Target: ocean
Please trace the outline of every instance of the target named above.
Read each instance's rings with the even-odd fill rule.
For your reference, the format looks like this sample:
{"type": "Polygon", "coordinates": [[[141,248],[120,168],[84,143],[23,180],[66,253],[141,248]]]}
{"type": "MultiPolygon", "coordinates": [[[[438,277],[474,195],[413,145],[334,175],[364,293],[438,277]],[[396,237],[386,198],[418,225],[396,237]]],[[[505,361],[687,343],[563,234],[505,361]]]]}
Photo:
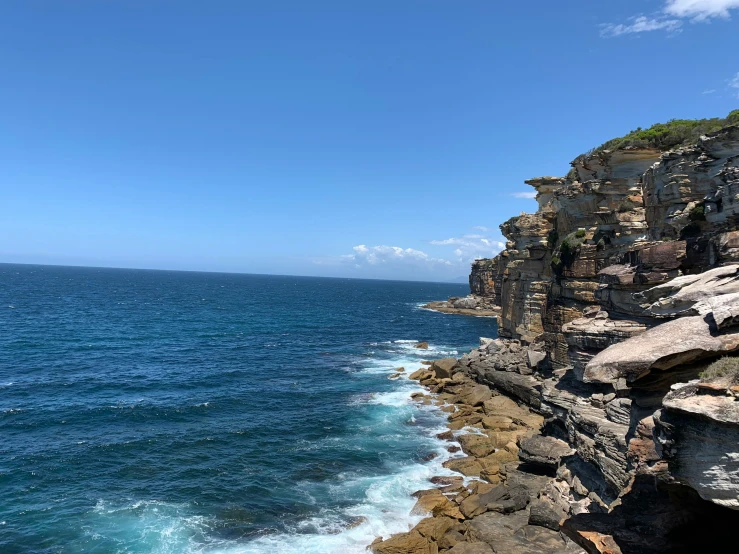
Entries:
{"type": "Polygon", "coordinates": [[[409,375],[425,360],[459,355],[476,346],[481,336],[496,337],[495,320],[436,313],[419,307],[425,302],[468,294],[467,285],[276,276],[17,265],[1,264],[0,271],[0,547],[2,553],[112,553],[359,554],[377,536],[406,531],[422,517],[408,514],[415,502],[410,493],[430,486],[429,477],[451,473],[440,465],[451,456],[435,434],[445,430],[445,413],[409,399],[421,387],[407,378],[387,379],[401,365],[409,375]],[[417,341],[429,341],[429,350],[414,349],[417,341]]]}

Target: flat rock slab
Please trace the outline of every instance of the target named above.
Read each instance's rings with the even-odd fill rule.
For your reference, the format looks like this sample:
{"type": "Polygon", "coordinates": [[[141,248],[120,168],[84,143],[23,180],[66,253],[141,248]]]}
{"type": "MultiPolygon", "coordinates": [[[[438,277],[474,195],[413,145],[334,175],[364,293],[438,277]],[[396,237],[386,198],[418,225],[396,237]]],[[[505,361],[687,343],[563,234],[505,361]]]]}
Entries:
{"type": "Polygon", "coordinates": [[[589,361],[584,370],[583,378],[585,382],[616,383],[619,378],[624,378],[631,383],[653,370],[667,370],[680,365],[688,364],[703,358],[714,357],[732,352],[739,348],[739,329],[735,328],[723,334],[713,334],[706,316],[688,316],[664,323],[646,331],[623,342],[612,345],[599,353],[589,361]]]}
{"type": "Polygon", "coordinates": [[[569,456],[575,453],[575,450],[571,448],[569,444],[561,440],[547,436],[536,435],[521,439],[519,446],[519,458],[525,462],[537,464],[555,468],[559,467],[563,457],[569,456]]]}
{"type": "Polygon", "coordinates": [[[484,404],[484,402],[492,398],[492,392],[489,387],[482,385],[477,385],[467,388],[460,392],[457,398],[457,403],[466,404],[470,406],[480,406],[484,404]]]}
{"type": "Polygon", "coordinates": [[[446,553],[449,554],[495,554],[492,548],[488,545],[484,543],[474,543],[462,542],[457,544],[446,553]]]}
{"type": "Polygon", "coordinates": [[[522,511],[511,515],[505,515],[493,512],[488,512],[468,521],[468,540],[486,543],[492,547],[495,554],[586,554],[581,548],[572,542],[563,538],[558,532],[541,527],[528,525],[528,514],[522,511]]]}

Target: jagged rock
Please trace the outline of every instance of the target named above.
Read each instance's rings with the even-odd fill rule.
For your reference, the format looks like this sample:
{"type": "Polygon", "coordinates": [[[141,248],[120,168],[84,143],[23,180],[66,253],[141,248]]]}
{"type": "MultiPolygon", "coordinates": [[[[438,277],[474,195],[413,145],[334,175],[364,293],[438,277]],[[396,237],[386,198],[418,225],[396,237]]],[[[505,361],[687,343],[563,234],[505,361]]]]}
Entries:
{"type": "Polygon", "coordinates": [[[384,541],[374,543],[369,547],[374,554],[431,554],[429,541],[415,530],[408,533],[402,533],[394,536],[384,541]]]}
{"type": "Polygon", "coordinates": [[[739,293],[739,265],[727,265],[727,266],[715,268],[696,275],[688,275],[676,278],[666,283],[635,294],[635,298],[647,305],[647,312],[656,317],[672,317],[688,313],[699,313],[693,309],[699,301],[733,293],[739,293]]]}
{"type": "Polygon", "coordinates": [[[482,470],[482,467],[476,458],[472,457],[466,457],[464,458],[457,458],[446,461],[442,465],[446,468],[460,473],[466,476],[474,476],[479,477],[482,470]]]}
{"type": "Polygon", "coordinates": [[[541,362],[543,362],[546,358],[546,352],[530,349],[529,348],[526,352],[528,366],[533,369],[537,368],[541,362]]]}
{"type": "Polygon", "coordinates": [[[556,438],[539,435],[535,435],[530,437],[522,439],[519,444],[519,457],[526,462],[548,466],[556,468],[560,465],[563,457],[573,455],[576,451],[571,448],[569,444],[556,438]]]}
{"type": "Polygon", "coordinates": [[[492,393],[488,387],[481,385],[477,385],[461,391],[457,398],[457,402],[471,406],[478,406],[483,404],[487,400],[492,399],[492,393]]]}
{"type": "Polygon", "coordinates": [[[596,355],[585,367],[583,378],[585,382],[615,383],[619,378],[625,378],[628,382],[632,382],[644,376],[653,370],[667,370],[676,366],[688,364],[704,358],[719,356],[731,352],[739,348],[739,328],[720,334],[712,333],[711,327],[704,316],[687,316],[661,324],[623,342],[611,346],[596,355]]]}
{"type": "Polygon", "coordinates": [[[414,530],[419,532],[424,537],[437,542],[457,523],[456,520],[446,517],[430,517],[422,519],[415,527],[414,530]]]}
{"type": "Polygon", "coordinates": [[[457,519],[464,519],[457,506],[450,501],[437,489],[432,489],[420,497],[411,511],[412,514],[431,514],[434,516],[446,516],[457,519]]]}
{"type": "Polygon", "coordinates": [[[458,441],[463,451],[470,456],[481,458],[485,457],[493,453],[496,448],[496,444],[487,435],[473,434],[466,434],[458,436],[458,441]]]}
{"type": "Polygon", "coordinates": [[[429,346],[428,342],[420,342],[416,344],[415,343],[414,348],[420,349],[424,349],[424,350],[429,348],[429,346]]]}
{"type": "Polygon", "coordinates": [[[696,490],[701,497],[724,507],[739,511],[739,402],[732,396],[707,392],[702,394],[697,382],[676,387],[663,400],[664,409],[658,412],[657,421],[659,440],[665,456],[669,461],[669,468],[672,476],[696,490]]]}
{"type": "Polygon", "coordinates": [[[434,361],[431,367],[434,372],[437,379],[443,379],[452,377],[452,371],[454,367],[457,363],[457,360],[453,358],[447,358],[434,361]]]}
{"type": "Polygon", "coordinates": [[[488,512],[476,517],[468,522],[468,538],[472,541],[482,542],[491,546],[496,554],[578,554],[584,551],[573,543],[562,538],[559,533],[542,527],[528,525],[528,515],[524,510],[510,515],[505,515],[493,512],[488,512]]]}
{"type": "Polygon", "coordinates": [[[499,485],[488,492],[480,494],[474,494],[465,499],[460,506],[461,511],[468,519],[488,511],[492,511],[502,513],[509,513],[523,510],[528,504],[530,500],[529,492],[525,487],[520,485],[511,487],[503,485],[499,485]]]}
{"type": "Polygon", "coordinates": [[[481,421],[484,428],[499,431],[504,431],[509,430],[516,427],[513,421],[510,417],[502,416],[486,416],[488,417],[483,417],[481,421]]]}
{"type": "Polygon", "coordinates": [[[560,527],[560,523],[566,518],[567,512],[547,498],[540,498],[531,505],[528,521],[529,525],[535,525],[545,527],[553,530],[558,531],[560,527]]]}

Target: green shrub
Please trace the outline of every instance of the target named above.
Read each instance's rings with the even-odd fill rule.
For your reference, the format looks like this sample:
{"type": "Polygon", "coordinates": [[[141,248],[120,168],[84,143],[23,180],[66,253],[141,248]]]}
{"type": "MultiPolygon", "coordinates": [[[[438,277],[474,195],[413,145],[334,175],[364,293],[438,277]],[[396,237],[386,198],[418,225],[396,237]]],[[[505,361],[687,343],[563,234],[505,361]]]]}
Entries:
{"type": "Polygon", "coordinates": [[[550,249],[554,249],[556,245],[559,238],[558,232],[557,232],[556,228],[552,228],[554,229],[550,230],[547,236],[547,244],[550,249]]]}
{"type": "Polygon", "coordinates": [[[609,140],[585,154],[578,156],[575,161],[580,161],[586,157],[594,155],[606,150],[617,150],[629,147],[656,148],[665,151],[681,146],[696,143],[702,135],[718,131],[729,125],[739,124],[739,110],[734,110],[725,118],[700,119],[696,120],[674,119],[664,123],[657,123],[646,129],[638,128],[623,136],[609,140]]]}
{"type": "Polygon", "coordinates": [[[709,365],[704,371],[699,374],[702,382],[713,382],[720,381],[729,384],[739,384],[739,357],[722,357],[709,365]]]}
{"type": "Polygon", "coordinates": [[[586,235],[586,231],[583,229],[578,229],[575,233],[575,237],[578,238],[584,238],[586,235]]]}
{"type": "Polygon", "coordinates": [[[690,210],[689,215],[689,219],[692,221],[706,221],[705,212],[705,208],[704,204],[698,204],[690,210]]]}
{"type": "Polygon", "coordinates": [[[606,245],[604,238],[601,238],[597,241],[596,246],[597,250],[603,250],[605,247],[605,243],[606,245]]]}
{"type": "Polygon", "coordinates": [[[623,213],[631,211],[640,206],[628,198],[627,198],[618,206],[617,210],[619,213],[623,213]]]}

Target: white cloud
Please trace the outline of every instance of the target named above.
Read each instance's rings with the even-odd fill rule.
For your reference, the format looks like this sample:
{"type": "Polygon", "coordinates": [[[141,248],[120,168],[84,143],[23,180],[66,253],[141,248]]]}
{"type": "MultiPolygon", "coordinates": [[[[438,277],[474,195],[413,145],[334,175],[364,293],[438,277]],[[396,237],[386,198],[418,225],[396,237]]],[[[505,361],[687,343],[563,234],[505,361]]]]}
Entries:
{"type": "Polygon", "coordinates": [[[729,18],[731,9],[739,9],[739,0],[667,0],[663,10],[666,14],[678,17],[687,18],[691,18],[696,21],[703,21],[712,18],[729,18]]]}
{"type": "Polygon", "coordinates": [[[737,74],[730,80],[728,84],[729,88],[733,89],[736,94],[737,98],[739,98],[739,72],[737,72],[737,74]]]}
{"type": "Polygon", "coordinates": [[[679,32],[682,25],[681,21],[673,19],[667,19],[660,17],[649,18],[645,16],[639,16],[630,19],[628,24],[607,24],[601,26],[601,37],[615,37],[627,34],[639,33],[651,31],[662,30],[674,33],[679,32]]]}
{"type": "Polygon", "coordinates": [[[455,247],[453,253],[459,264],[468,263],[478,258],[485,258],[492,257],[506,247],[503,241],[488,236],[473,234],[472,234],[440,240],[433,240],[429,243],[436,246],[446,246],[455,247]]]}
{"type": "Polygon", "coordinates": [[[432,257],[422,251],[409,248],[403,248],[395,246],[388,246],[382,245],[369,247],[365,245],[359,245],[352,248],[354,253],[341,257],[354,263],[359,266],[366,265],[378,265],[401,262],[417,264],[418,263],[431,266],[437,265],[452,265],[448,260],[432,257]]]}
{"type": "Polygon", "coordinates": [[[524,192],[519,192],[511,193],[510,195],[517,198],[533,199],[536,198],[537,192],[535,191],[522,191],[524,192]]]}
{"type": "Polygon", "coordinates": [[[739,8],[739,0],[665,0],[661,10],[648,16],[641,15],[630,18],[626,23],[601,25],[601,36],[607,38],[653,31],[663,31],[673,34],[680,32],[684,21],[699,22],[717,18],[730,19],[731,10],[739,8]]]}
{"type": "Polygon", "coordinates": [[[489,228],[484,226],[474,226],[473,229],[476,230],[483,232],[489,232],[493,230],[489,228]]]}
{"type": "Polygon", "coordinates": [[[717,91],[714,89],[707,89],[702,92],[703,95],[707,95],[715,93],[717,91]]]}

